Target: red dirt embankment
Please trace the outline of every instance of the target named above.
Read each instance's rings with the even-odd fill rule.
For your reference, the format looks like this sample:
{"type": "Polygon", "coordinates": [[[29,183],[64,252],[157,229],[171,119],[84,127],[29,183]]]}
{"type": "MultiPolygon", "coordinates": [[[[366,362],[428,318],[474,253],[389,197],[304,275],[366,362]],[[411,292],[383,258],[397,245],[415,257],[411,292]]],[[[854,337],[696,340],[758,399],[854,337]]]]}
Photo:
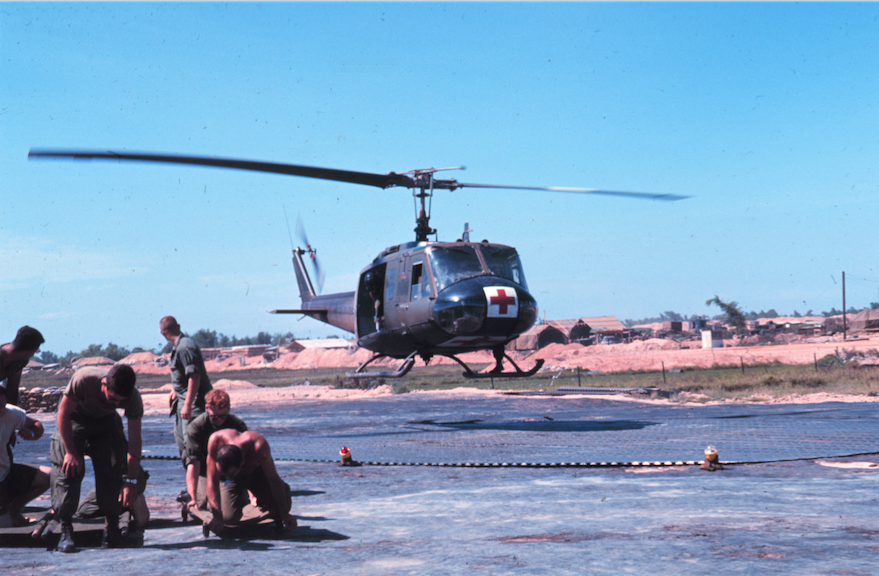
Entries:
{"type": "MultiPolygon", "coordinates": [[[[530,367],[535,359],[544,359],[546,369],[577,368],[613,372],[629,370],[656,370],[680,367],[709,367],[713,365],[746,364],[777,361],[787,364],[807,364],[839,350],[866,350],[879,348],[879,336],[870,340],[865,339],[845,341],[817,338],[802,342],[771,346],[742,346],[708,349],[696,348],[701,342],[677,343],[671,340],[649,340],[623,344],[590,346],[553,344],[529,355],[514,353],[509,354],[522,368],[530,367]]],[[[329,350],[312,349],[285,355],[270,364],[261,357],[246,357],[243,364],[238,356],[219,361],[208,361],[208,371],[228,373],[228,377],[214,382],[214,387],[228,390],[235,406],[260,406],[268,409],[280,403],[389,395],[393,393],[390,386],[384,385],[367,391],[335,389],[323,386],[292,386],[280,388],[259,388],[249,382],[233,378],[236,370],[260,367],[284,369],[354,368],[371,356],[368,351],[329,350]]],[[[771,402],[872,401],[876,398],[819,394],[780,398],[771,402]]],[[[171,388],[169,383],[156,393],[143,394],[148,414],[164,414],[167,410],[167,393],[171,388]]],[[[494,394],[494,391],[462,387],[445,391],[413,393],[456,395],[475,395],[494,394]]],[[[493,359],[488,351],[461,355],[469,365],[489,364],[493,359]]],[[[133,366],[138,372],[168,374],[168,367],[150,363],[133,366]]],[[[430,364],[446,364],[454,361],[437,357],[430,364]]],[[[607,398],[623,401],[637,401],[631,398],[615,396],[607,398]]],[[[380,365],[399,361],[383,360],[380,365]]]]}
{"type": "MultiPolygon", "coordinates": [[[[718,365],[766,363],[776,361],[786,364],[807,364],[842,349],[866,350],[879,348],[879,335],[869,339],[864,338],[844,341],[827,337],[815,338],[793,343],[768,346],[732,346],[728,340],[723,348],[701,349],[701,342],[692,341],[680,343],[667,339],[653,339],[623,344],[589,346],[553,344],[531,354],[509,353],[522,368],[527,368],[537,359],[544,359],[546,369],[575,368],[591,371],[615,372],[629,370],[657,370],[682,367],[709,367],[718,365]]],[[[291,370],[325,368],[355,368],[371,356],[368,350],[324,349],[315,348],[283,355],[271,363],[259,356],[246,357],[236,356],[206,362],[207,371],[214,373],[257,368],[270,368],[291,370]]],[[[494,361],[488,350],[460,355],[461,359],[470,365],[489,365],[494,361]]],[[[139,373],[168,374],[168,367],[149,362],[133,365],[139,373]]],[[[430,365],[453,364],[453,360],[443,357],[434,357],[430,365]]],[[[373,364],[377,366],[397,365],[400,360],[384,359],[373,364]]],[[[422,366],[420,359],[416,366],[422,366]]]]}
{"type": "MultiPolygon", "coordinates": [[[[531,355],[529,359],[544,358],[546,367],[574,368],[578,366],[585,370],[599,370],[605,372],[615,372],[629,370],[658,370],[679,367],[710,367],[716,364],[721,365],[766,363],[776,361],[786,364],[807,364],[842,349],[879,349],[879,339],[842,340],[817,339],[813,341],[769,346],[740,346],[708,349],[696,348],[685,348],[672,340],[654,339],[623,344],[590,346],[552,344],[531,355]]],[[[686,342],[685,345],[698,345],[698,342],[686,342]]]]}

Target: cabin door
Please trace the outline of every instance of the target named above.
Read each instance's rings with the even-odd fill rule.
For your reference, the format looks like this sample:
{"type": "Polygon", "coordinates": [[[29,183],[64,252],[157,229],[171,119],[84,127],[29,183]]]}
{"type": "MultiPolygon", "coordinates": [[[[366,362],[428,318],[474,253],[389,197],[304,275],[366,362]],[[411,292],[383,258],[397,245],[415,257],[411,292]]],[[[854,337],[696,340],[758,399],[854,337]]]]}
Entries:
{"type": "Polygon", "coordinates": [[[383,303],[384,317],[384,330],[395,330],[401,328],[401,318],[400,303],[407,303],[407,296],[404,290],[401,296],[399,288],[401,284],[401,277],[408,279],[408,275],[401,257],[397,257],[388,261],[385,276],[385,283],[383,303]]]}

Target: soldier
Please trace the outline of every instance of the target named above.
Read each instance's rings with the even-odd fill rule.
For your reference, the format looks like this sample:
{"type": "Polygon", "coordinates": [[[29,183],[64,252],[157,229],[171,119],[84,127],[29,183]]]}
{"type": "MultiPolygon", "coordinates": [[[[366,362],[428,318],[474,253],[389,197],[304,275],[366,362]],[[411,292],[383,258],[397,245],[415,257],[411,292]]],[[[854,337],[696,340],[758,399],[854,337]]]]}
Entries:
{"type": "Polygon", "coordinates": [[[30,522],[20,513],[27,503],[45,492],[49,487],[49,474],[51,470],[47,467],[13,463],[11,449],[7,449],[8,443],[15,434],[25,440],[37,440],[43,435],[44,429],[40,422],[28,416],[21,408],[7,403],[6,387],[0,383],[0,516],[8,513],[11,526],[24,526],[30,522]]]}
{"type": "MultiPolygon", "coordinates": [[[[192,339],[182,334],[180,326],[173,316],[165,316],[160,321],[160,332],[173,346],[170,361],[171,378],[173,388],[169,398],[172,413],[175,417],[174,435],[180,457],[185,463],[187,426],[193,418],[203,414],[205,410],[205,396],[212,389],[200,349],[192,339]]],[[[185,496],[187,491],[183,491],[180,496],[185,496]]]]}
{"type": "Polygon", "coordinates": [[[209,528],[216,533],[227,527],[235,527],[241,519],[244,507],[248,502],[247,491],[254,495],[260,507],[266,509],[277,523],[287,528],[295,527],[298,521],[290,514],[291,502],[290,488],[278,475],[268,443],[262,435],[252,431],[240,433],[234,430],[226,429],[215,432],[209,439],[207,466],[207,493],[212,515],[209,528]],[[221,480],[224,484],[221,490],[221,480]]]}
{"type": "Polygon", "coordinates": [[[141,422],[144,412],[143,404],[139,391],[135,388],[136,374],[130,366],[117,364],[108,371],[92,367],[82,368],[74,373],[59,405],[56,430],[52,440],[50,455],[52,466],[51,476],[52,506],[63,531],[57,549],[62,552],[75,552],[72,521],[79,500],[81,485],[85,472],[84,455],[89,455],[94,469],[96,494],[99,507],[105,518],[104,547],[114,548],[127,546],[120,532],[118,498],[121,489],[124,507],[131,508],[137,495],[136,487],[141,457],[141,422]],[[117,408],[123,408],[128,424],[127,451],[125,433],[118,424],[117,408]],[[122,468],[127,452],[127,478],[123,481],[122,468]]]}
{"type": "Polygon", "coordinates": [[[192,420],[187,429],[187,443],[184,463],[186,467],[188,500],[187,508],[207,509],[206,482],[208,443],[212,434],[218,430],[225,429],[233,429],[239,432],[247,432],[247,425],[238,417],[230,414],[230,397],[224,390],[210,390],[206,397],[206,413],[192,420]]]}
{"type": "Polygon", "coordinates": [[[21,326],[13,342],[4,344],[0,348],[0,380],[6,380],[6,399],[8,403],[19,406],[19,387],[22,370],[38,351],[44,339],[39,331],[29,326],[21,326]]]}
{"type": "MultiPolygon", "coordinates": [[[[149,477],[149,473],[140,467],[138,474],[133,498],[129,507],[123,507],[122,502],[124,494],[124,485],[120,492],[117,504],[118,515],[128,511],[128,525],[120,528],[124,536],[126,532],[130,535],[135,531],[142,531],[148,522],[150,517],[149,509],[144,494],[149,477]]],[[[96,488],[93,488],[80,502],[74,515],[74,519],[82,519],[103,517],[103,513],[99,507],[96,488]]],[[[117,412],[115,417],[117,429],[124,436],[124,429],[122,421],[117,412]]],[[[123,465],[123,475],[127,476],[127,466],[123,465]]]]}

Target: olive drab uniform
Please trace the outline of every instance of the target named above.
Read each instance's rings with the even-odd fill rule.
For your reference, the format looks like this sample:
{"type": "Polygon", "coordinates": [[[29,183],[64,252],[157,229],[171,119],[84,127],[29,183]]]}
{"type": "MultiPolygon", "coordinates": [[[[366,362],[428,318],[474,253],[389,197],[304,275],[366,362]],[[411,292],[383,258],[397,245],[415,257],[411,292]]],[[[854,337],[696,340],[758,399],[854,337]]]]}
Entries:
{"type": "Polygon", "coordinates": [[[170,364],[172,384],[176,397],[171,407],[171,416],[175,417],[174,435],[181,461],[185,457],[186,449],[187,426],[191,420],[187,421],[182,418],[182,413],[188,389],[189,378],[194,374],[200,374],[199,386],[191,413],[193,419],[205,412],[205,396],[212,388],[200,349],[191,338],[181,335],[171,353],[170,364]]]}
{"type": "MultiPolygon", "coordinates": [[[[127,455],[127,441],[121,427],[117,424],[119,417],[115,407],[104,403],[101,396],[102,380],[107,374],[108,370],[88,367],[75,372],[64,394],[76,401],[77,405],[71,416],[74,443],[81,456],[89,455],[95,475],[95,484],[98,506],[104,514],[114,516],[122,483],[122,471],[127,455]]],[[[52,506],[59,520],[69,522],[77,509],[85,467],[74,477],[66,477],[62,468],[66,451],[58,428],[52,436],[50,455],[52,467],[51,480],[52,506]]],[[[145,412],[139,391],[135,388],[130,396],[119,405],[129,420],[140,420],[145,412]]]]}

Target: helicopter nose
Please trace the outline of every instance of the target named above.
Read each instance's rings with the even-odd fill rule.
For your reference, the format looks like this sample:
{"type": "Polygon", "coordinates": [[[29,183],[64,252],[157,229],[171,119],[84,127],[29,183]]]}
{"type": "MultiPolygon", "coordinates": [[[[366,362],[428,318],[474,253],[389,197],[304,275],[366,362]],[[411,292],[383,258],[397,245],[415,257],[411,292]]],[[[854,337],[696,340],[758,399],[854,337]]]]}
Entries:
{"type": "Polygon", "coordinates": [[[483,278],[470,279],[448,287],[439,294],[434,306],[435,319],[442,329],[452,334],[461,335],[511,336],[525,331],[535,322],[537,313],[536,303],[531,295],[519,287],[507,283],[499,278],[483,278]]]}

